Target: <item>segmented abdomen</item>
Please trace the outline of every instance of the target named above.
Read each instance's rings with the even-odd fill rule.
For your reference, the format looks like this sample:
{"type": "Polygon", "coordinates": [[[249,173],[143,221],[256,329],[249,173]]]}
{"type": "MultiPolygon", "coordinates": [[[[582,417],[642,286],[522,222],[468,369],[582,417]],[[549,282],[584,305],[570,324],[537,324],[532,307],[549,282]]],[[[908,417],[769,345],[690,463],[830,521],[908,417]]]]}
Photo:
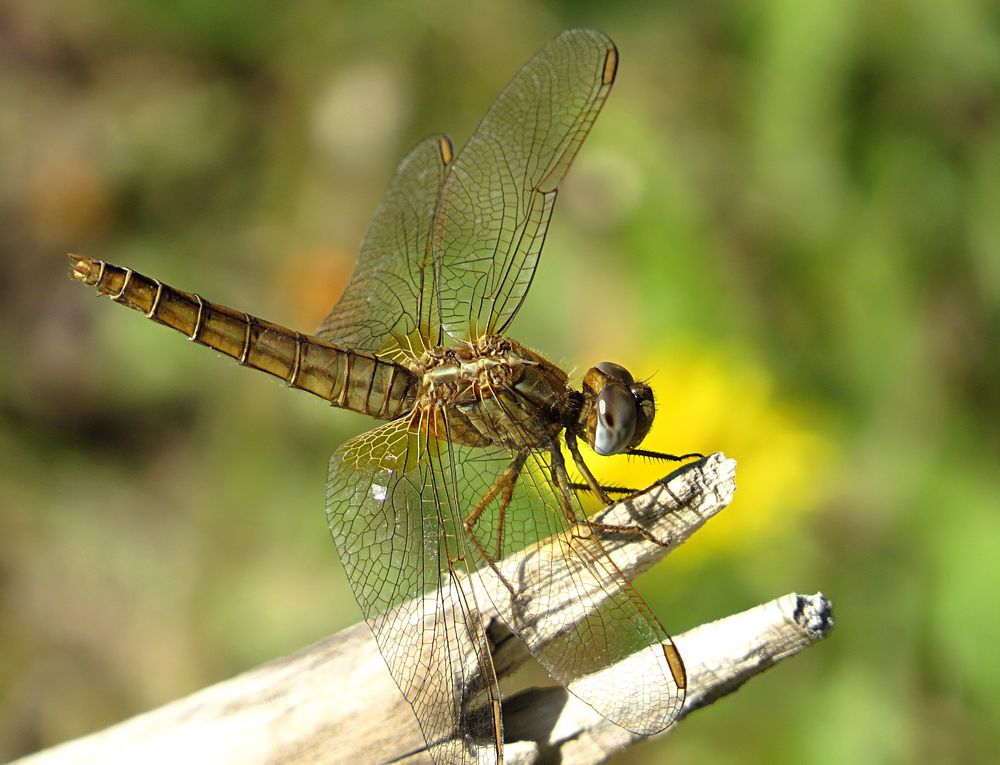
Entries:
{"type": "Polygon", "coordinates": [[[352,351],[204,299],[199,295],[180,290],[127,268],[74,255],[71,273],[73,279],[95,287],[100,295],[108,295],[115,301],[144,313],[148,318],[182,332],[193,341],[216,350],[245,365],[282,379],[290,386],[310,392],[337,406],[384,419],[392,419],[410,411],[415,401],[416,377],[405,367],[371,354],[352,351]]]}

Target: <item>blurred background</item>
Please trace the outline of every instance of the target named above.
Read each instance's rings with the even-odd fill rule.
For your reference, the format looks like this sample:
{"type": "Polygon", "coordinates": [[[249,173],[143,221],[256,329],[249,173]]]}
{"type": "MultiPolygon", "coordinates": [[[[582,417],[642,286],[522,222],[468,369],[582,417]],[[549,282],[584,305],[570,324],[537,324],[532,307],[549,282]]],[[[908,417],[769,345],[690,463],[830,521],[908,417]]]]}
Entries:
{"type": "MultiPolygon", "coordinates": [[[[67,251],[124,264],[212,299],[304,331],[315,329],[348,280],[364,230],[399,159],[419,138],[445,129],[461,147],[503,84],[544,43],[564,28],[593,25],[611,34],[622,53],[617,83],[561,194],[533,290],[511,334],[579,374],[593,363],[611,358],[650,380],[658,392],[658,422],[648,444],[672,452],[722,450],[739,461],[737,500],[689,543],[637,583],[672,633],[793,591],[822,591],[834,601],[837,626],[829,639],[691,718],[665,741],[636,746],[619,763],[992,763],[1000,746],[1000,346],[1000,14],[994,4],[964,0],[559,3],[424,0],[388,9],[366,2],[272,4],[253,0],[2,0],[0,18],[0,760],[80,736],[306,645],[360,619],[326,530],[323,501],[328,453],[370,422],[251,374],[69,281],[67,251]]],[[[664,467],[613,463],[601,475],[633,485],[654,480],[664,467]]]]}

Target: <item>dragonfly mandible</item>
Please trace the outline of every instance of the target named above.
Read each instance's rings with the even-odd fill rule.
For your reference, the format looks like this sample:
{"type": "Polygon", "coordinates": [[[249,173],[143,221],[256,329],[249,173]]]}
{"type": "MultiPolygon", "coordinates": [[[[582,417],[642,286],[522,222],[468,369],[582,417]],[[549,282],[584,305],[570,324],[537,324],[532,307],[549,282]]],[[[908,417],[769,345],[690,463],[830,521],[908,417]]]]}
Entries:
{"type": "MultiPolygon", "coordinates": [[[[590,617],[542,639],[516,608],[494,602],[510,628],[557,681],[615,723],[643,735],[669,726],[681,708],[686,684],[683,659],[656,617],[607,555],[577,496],[587,490],[610,504],[609,490],[598,482],[579,451],[582,439],[599,454],[652,454],[638,449],[654,418],[653,391],[616,363],[604,362],[588,370],[578,390],[559,367],[505,335],[530,287],[561,182],[605,101],[615,78],[619,54],[609,37],[594,30],[569,30],[554,38],[521,69],[496,99],[463,150],[456,157],[446,135],[433,136],[419,143],[402,161],[367,231],[350,285],[315,335],[296,332],[109,263],[72,255],[71,277],[210,348],[339,406],[387,421],[339,447],[330,460],[326,500],[328,524],[354,593],[399,688],[411,705],[436,763],[502,763],[501,698],[473,576],[503,576],[497,561],[544,539],[561,538],[546,549],[570,559],[574,587],[590,617]],[[642,650],[651,651],[655,660],[631,689],[586,683],[587,675],[642,650]],[[401,608],[413,601],[424,603],[416,618],[401,618],[401,608]],[[625,693],[637,700],[624,708],[613,696],[625,693]],[[584,480],[571,480],[569,460],[584,480]]],[[[544,606],[548,597],[543,554],[528,588],[507,581],[499,591],[544,606]]],[[[605,530],[642,534],[639,528],[614,527],[605,530]]]]}

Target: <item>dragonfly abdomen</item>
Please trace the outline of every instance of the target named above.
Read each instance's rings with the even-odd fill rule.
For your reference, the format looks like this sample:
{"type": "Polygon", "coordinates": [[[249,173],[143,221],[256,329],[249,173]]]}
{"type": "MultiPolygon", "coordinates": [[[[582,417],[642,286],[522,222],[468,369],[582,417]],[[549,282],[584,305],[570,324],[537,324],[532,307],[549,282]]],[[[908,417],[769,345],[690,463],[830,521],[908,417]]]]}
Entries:
{"type": "Polygon", "coordinates": [[[354,352],[220,304],[213,303],[196,294],[180,290],[127,268],[74,255],[71,275],[76,280],[95,287],[99,295],[108,295],[114,301],[143,312],[148,318],[183,333],[194,342],[212,348],[244,365],[282,379],[290,386],[312,393],[339,407],[346,408],[383,419],[392,419],[410,411],[415,399],[415,377],[409,370],[391,361],[369,354],[354,352]]]}

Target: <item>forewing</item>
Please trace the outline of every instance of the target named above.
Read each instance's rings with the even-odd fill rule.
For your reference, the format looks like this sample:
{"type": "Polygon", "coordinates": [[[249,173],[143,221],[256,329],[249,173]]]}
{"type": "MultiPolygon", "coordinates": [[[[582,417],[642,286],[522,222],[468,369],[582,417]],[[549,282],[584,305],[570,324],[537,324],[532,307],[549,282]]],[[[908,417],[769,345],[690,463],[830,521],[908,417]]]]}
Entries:
{"type": "Polygon", "coordinates": [[[531,283],[560,182],[601,109],[614,80],[618,53],[609,37],[594,30],[569,30],[556,37],[527,63],[500,94],[448,172],[432,228],[432,248],[438,271],[442,326],[455,339],[470,339],[504,331],[518,310],[531,283]]]}
{"type": "Polygon", "coordinates": [[[354,274],[342,297],[332,310],[317,333],[322,339],[354,349],[384,354],[398,361],[439,343],[438,309],[434,302],[433,274],[428,248],[431,227],[447,166],[452,157],[451,145],[447,136],[439,135],[423,140],[402,160],[365,235],[354,274]]]}
{"type": "Polygon", "coordinates": [[[434,761],[441,764],[484,765],[496,763],[502,740],[497,683],[480,613],[468,578],[457,575],[465,559],[465,540],[455,519],[456,495],[442,458],[447,446],[410,430],[405,420],[395,420],[347,442],[331,458],[327,497],[327,512],[330,529],[353,591],[398,687],[413,708],[434,761]]]}
{"type": "Polygon", "coordinates": [[[564,498],[556,482],[568,482],[560,464],[554,465],[551,453],[535,452],[520,494],[514,498],[520,511],[537,496],[548,517],[560,528],[550,542],[538,547],[531,561],[536,573],[528,580],[541,584],[526,596],[535,606],[527,611],[513,611],[513,628],[554,678],[605,717],[633,732],[644,736],[664,729],[677,716],[682,706],[686,684],[683,665],[671,639],[644,600],[610,558],[593,530],[589,527],[575,492],[564,498]],[[554,620],[574,626],[555,631],[556,637],[550,640],[546,621],[554,620]],[[612,678],[597,671],[619,663],[623,671],[612,678]],[[573,594],[567,606],[566,593],[573,594]]]}
{"type": "MultiPolygon", "coordinates": [[[[480,448],[454,447],[456,480],[466,507],[476,507],[483,497],[494,497],[472,528],[475,549],[496,563],[505,584],[489,588],[490,598],[508,624],[555,679],[605,717],[628,730],[644,735],[663,730],[681,709],[686,684],[683,665],[668,634],[636,590],[615,565],[588,524],[575,493],[559,486],[569,484],[560,452],[530,451],[512,489],[506,511],[501,511],[504,493],[492,483],[512,461],[512,454],[496,447],[480,448]],[[610,681],[597,671],[621,662],[624,670],[610,681]]],[[[510,392],[504,390],[483,409],[484,419],[493,418],[493,428],[509,427],[513,419],[506,416],[510,392]]],[[[484,581],[494,573],[484,569],[484,581]]]]}

